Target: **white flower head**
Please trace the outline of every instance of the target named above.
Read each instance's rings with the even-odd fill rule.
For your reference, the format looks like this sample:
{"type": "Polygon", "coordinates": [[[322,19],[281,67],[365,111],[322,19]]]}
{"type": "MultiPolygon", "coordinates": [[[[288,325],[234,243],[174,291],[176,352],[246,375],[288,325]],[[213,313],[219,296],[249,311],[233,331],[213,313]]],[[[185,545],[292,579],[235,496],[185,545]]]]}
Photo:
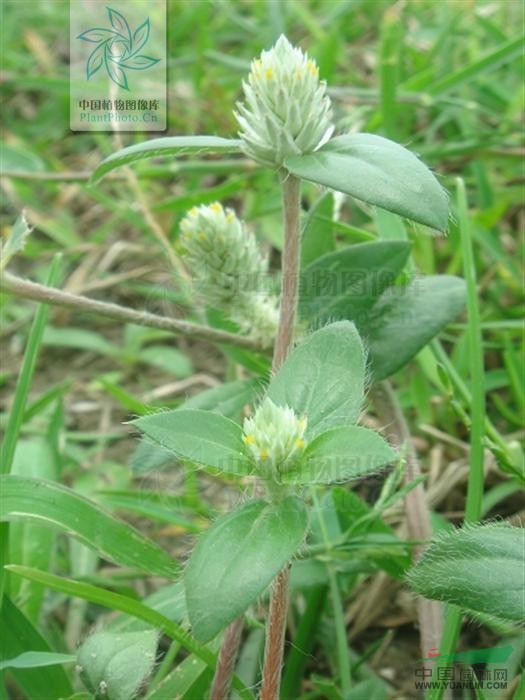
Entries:
{"type": "Polygon", "coordinates": [[[265,398],[252,417],[244,419],[243,432],[244,430],[243,440],[250,450],[260,469],[270,474],[276,475],[291,468],[306,446],[304,435],[306,427],[306,418],[297,416],[292,408],[277,406],[269,398],[265,398]]]}
{"type": "Polygon", "coordinates": [[[281,35],[273,48],[262,52],[260,57],[252,62],[248,81],[243,83],[245,102],[237,104],[235,115],[241,127],[239,134],[243,142],[245,152],[256,161],[268,165],[282,165],[286,157],[315,151],[329,139],[333,131],[331,102],[326,93],[326,83],[319,80],[319,71],[316,63],[299,48],[292,46],[285,36],[281,35]]]}
{"type": "Polygon", "coordinates": [[[206,303],[226,312],[242,329],[267,344],[271,344],[275,333],[278,319],[277,300],[272,298],[265,289],[267,281],[267,262],[260,252],[254,235],[248,230],[232,209],[225,208],[219,202],[192,208],[180,223],[181,233],[177,244],[193,276],[196,286],[206,303]]]}

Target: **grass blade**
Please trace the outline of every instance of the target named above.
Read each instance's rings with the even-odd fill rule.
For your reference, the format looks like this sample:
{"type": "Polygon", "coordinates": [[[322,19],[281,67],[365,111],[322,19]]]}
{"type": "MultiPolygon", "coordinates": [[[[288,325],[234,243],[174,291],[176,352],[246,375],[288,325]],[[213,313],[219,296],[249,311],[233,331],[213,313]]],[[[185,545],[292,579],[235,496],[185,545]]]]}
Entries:
{"type": "MultiPolygon", "coordinates": [[[[12,565],[5,567],[11,572],[29,579],[67,595],[81,598],[113,610],[118,610],[133,616],[146,622],[181,644],[185,648],[207,664],[210,668],[215,669],[216,656],[207,648],[199,643],[179,625],[155,610],[134,599],[88,584],[57,576],[32,568],[12,565]]],[[[253,700],[253,694],[238,678],[234,677],[233,686],[244,700],[253,700]]]]}

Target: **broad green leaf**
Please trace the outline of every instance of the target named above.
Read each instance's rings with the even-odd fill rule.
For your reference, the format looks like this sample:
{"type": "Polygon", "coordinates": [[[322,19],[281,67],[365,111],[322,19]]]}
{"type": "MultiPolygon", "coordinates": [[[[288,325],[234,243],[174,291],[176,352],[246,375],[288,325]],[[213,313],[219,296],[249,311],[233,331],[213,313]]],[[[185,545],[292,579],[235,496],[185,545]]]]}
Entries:
{"type": "Polygon", "coordinates": [[[224,153],[240,151],[241,140],[229,139],[213,136],[176,136],[159,138],[130,146],[112,154],[97,167],[92,176],[92,181],[97,182],[109,172],[124,165],[128,165],[142,159],[157,157],[172,157],[189,153],[201,153],[220,152],[224,153]]]}
{"type": "MultiPolygon", "coordinates": [[[[159,612],[132,598],[88,584],[57,576],[32,568],[12,565],[5,567],[12,573],[28,578],[54,590],[61,592],[67,595],[84,599],[105,607],[123,612],[143,621],[167,635],[196,656],[204,661],[212,670],[216,666],[216,656],[206,647],[201,645],[189,634],[177,624],[159,612]]],[[[237,676],[233,676],[232,686],[236,689],[243,700],[253,700],[253,695],[237,676]]]]}
{"type": "MultiPolygon", "coordinates": [[[[243,407],[253,402],[257,394],[262,391],[263,383],[260,379],[247,379],[230,382],[202,391],[184,402],[180,409],[200,409],[217,413],[236,421],[240,418],[243,407]]],[[[151,443],[148,438],[143,438],[139,443],[133,454],[130,464],[133,472],[142,473],[155,469],[159,469],[176,458],[172,451],[167,450],[156,443],[151,443]]]]}
{"type": "Polygon", "coordinates": [[[88,499],[61,485],[48,481],[11,475],[0,477],[0,491],[2,495],[2,508],[0,518],[5,521],[21,520],[30,522],[37,521],[43,525],[56,526],[71,534],[99,553],[101,557],[125,566],[135,567],[153,574],[172,578],[177,575],[179,568],[178,563],[153,542],[129,525],[113,517],[110,513],[88,499]]]}
{"type": "Polygon", "coordinates": [[[295,175],[345,193],[363,201],[383,208],[441,231],[446,230],[448,218],[448,202],[446,193],[429,169],[412,153],[397,143],[376,135],[364,133],[335,137],[314,153],[290,157],[284,162],[287,169],[295,175]]]}
{"type": "Polygon", "coordinates": [[[292,351],[282,367],[271,381],[267,395],[276,405],[292,407],[297,415],[307,417],[306,437],[310,439],[330,428],[356,422],[360,412],[363,399],[365,370],[365,358],[362,344],[354,324],[347,321],[339,321],[316,331],[306,338],[292,351]]]}
{"type": "Polygon", "coordinates": [[[368,351],[371,370],[375,381],[388,377],[404,365],[413,357],[436,335],[449,323],[455,319],[464,307],[466,298],[465,280],[447,275],[420,277],[409,285],[402,287],[393,287],[385,291],[371,310],[368,318],[358,325],[368,351]]]}
{"type": "Polygon", "coordinates": [[[242,430],[239,425],[219,414],[195,409],[177,409],[142,417],[131,422],[149,438],[164,448],[173,452],[178,458],[233,474],[250,474],[253,469],[253,464],[242,440],[242,430]]]}
{"type": "Polygon", "coordinates": [[[78,666],[80,667],[80,676],[87,689],[94,693],[99,693],[102,685],[104,692],[100,694],[108,700],[133,700],[142,684],[149,676],[154,666],[159,633],[150,629],[139,632],[117,633],[105,631],[95,632],[84,641],[77,653],[78,666]]]}
{"type": "Polygon", "coordinates": [[[292,556],[303,541],[308,519],[304,503],[295,497],[289,497],[277,504],[271,504],[261,500],[252,500],[222,517],[198,540],[184,573],[184,580],[188,610],[193,633],[199,640],[208,641],[218,634],[224,627],[253,603],[292,556]]]}
{"type": "Polygon", "coordinates": [[[32,230],[27,221],[23,212],[22,213],[15,222],[5,242],[0,245],[0,271],[4,269],[14,255],[23,250],[27,239],[32,230]]]}
{"type": "Polygon", "coordinates": [[[525,614],[523,595],[525,588],[525,529],[499,524],[487,524],[476,526],[468,526],[445,533],[435,539],[418,563],[409,573],[407,579],[412,588],[425,597],[455,604],[467,610],[496,616],[505,620],[523,621],[525,614]]]}
{"type": "Polygon", "coordinates": [[[367,311],[387,287],[393,283],[405,265],[410,253],[410,244],[402,241],[380,241],[354,245],[318,258],[315,262],[305,269],[300,282],[300,313],[304,318],[321,322],[331,319],[346,319],[353,320],[358,324],[366,315],[367,311]]]}
{"type": "MultiPolygon", "coordinates": [[[[2,657],[11,659],[25,653],[30,649],[34,652],[54,653],[47,642],[37,629],[14,604],[6,594],[3,599],[0,618],[2,657]]],[[[48,666],[37,668],[23,668],[11,667],[10,673],[28,698],[39,698],[43,686],[51,698],[68,698],[73,692],[70,682],[62,666],[48,666]]]]}
{"type": "Polygon", "coordinates": [[[314,204],[308,213],[301,236],[301,267],[305,267],[313,262],[321,256],[334,250],[335,246],[332,217],[334,208],[333,193],[326,191],[314,204]]]}
{"type": "Polygon", "coordinates": [[[20,654],[13,658],[0,661],[0,670],[11,668],[23,669],[32,668],[40,668],[74,662],[76,658],[75,655],[41,651],[28,651],[20,654]]]}
{"type": "Polygon", "coordinates": [[[324,483],[325,484],[348,481],[374,472],[395,460],[396,454],[380,435],[371,430],[356,426],[335,427],[318,435],[306,447],[299,463],[296,467],[282,474],[281,478],[284,483],[307,485],[324,483]]]}

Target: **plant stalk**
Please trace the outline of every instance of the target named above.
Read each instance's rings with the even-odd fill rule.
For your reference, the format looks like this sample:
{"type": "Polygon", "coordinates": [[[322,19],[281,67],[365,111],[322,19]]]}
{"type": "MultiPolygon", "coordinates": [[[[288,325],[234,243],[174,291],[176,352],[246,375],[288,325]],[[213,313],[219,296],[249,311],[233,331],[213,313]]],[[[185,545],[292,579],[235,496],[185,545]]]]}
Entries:
{"type": "Polygon", "coordinates": [[[74,294],[22,279],[5,271],[0,277],[0,290],[25,298],[37,301],[94,313],[116,320],[164,330],[181,335],[212,342],[234,345],[255,351],[263,351],[258,343],[250,338],[198,324],[182,320],[169,318],[147,312],[139,311],[112,303],[104,302],[80,295],[74,294]]]}
{"type": "MultiPolygon", "coordinates": [[[[282,258],[281,300],[279,321],[271,371],[276,373],[286,358],[292,346],[297,307],[300,259],[300,180],[291,175],[286,175],[282,185],[283,191],[284,239],[282,258]]],[[[278,700],[279,696],[288,604],[289,574],[289,565],[276,576],[271,595],[266,637],[261,696],[261,700],[278,700]]]]}
{"type": "MultiPolygon", "coordinates": [[[[284,239],[282,258],[281,300],[279,320],[272,362],[272,374],[280,368],[292,345],[298,295],[298,286],[300,255],[300,180],[290,175],[285,175],[282,183],[283,193],[284,239]]],[[[277,576],[273,587],[268,620],[263,675],[263,682],[261,698],[278,698],[283,654],[286,617],[288,602],[288,567],[277,576]]],[[[241,616],[227,626],[222,643],[211,691],[210,700],[226,700],[242,633],[243,617],[241,616]]]]}
{"type": "Polygon", "coordinates": [[[243,616],[241,615],[232,622],[226,629],[218,658],[211,691],[210,696],[210,700],[224,700],[228,699],[231,682],[242,634],[243,624],[243,616]]]}

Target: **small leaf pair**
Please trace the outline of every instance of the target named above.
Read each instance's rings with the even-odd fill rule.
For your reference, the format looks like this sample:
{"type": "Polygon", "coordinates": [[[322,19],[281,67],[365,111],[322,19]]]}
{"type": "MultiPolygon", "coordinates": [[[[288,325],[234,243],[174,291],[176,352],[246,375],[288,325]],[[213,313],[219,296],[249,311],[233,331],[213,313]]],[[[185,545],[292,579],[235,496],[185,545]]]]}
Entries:
{"type": "MultiPolygon", "coordinates": [[[[240,425],[217,413],[192,409],[173,410],[139,418],[134,423],[145,435],[183,460],[234,475],[256,475],[283,484],[299,486],[317,483],[331,483],[349,480],[374,471],[393,460],[396,454],[379,435],[367,429],[353,425],[358,419],[364,394],[365,358],[363,347],[355,326],[346,320],[327,326],[311,334],[291,353],[281,369],[270,382],[261,410],[268,401],[275,407],[276,419],[267,418],[267,435],[259,423],[257,439],[249,432],[245,435],[240,425]],[[297,436],[299,447],[292,460],[286,459],[289,453],[283,446],[287,439],[285,415],[296,416],[299,425],[304,420],[304,429],[297,436]],[[258,460],[253,442],[262,445],[258,460]]],[[[245,421],[245,426],[257,420],[257,411],[253,420],[245,421]]]]}

